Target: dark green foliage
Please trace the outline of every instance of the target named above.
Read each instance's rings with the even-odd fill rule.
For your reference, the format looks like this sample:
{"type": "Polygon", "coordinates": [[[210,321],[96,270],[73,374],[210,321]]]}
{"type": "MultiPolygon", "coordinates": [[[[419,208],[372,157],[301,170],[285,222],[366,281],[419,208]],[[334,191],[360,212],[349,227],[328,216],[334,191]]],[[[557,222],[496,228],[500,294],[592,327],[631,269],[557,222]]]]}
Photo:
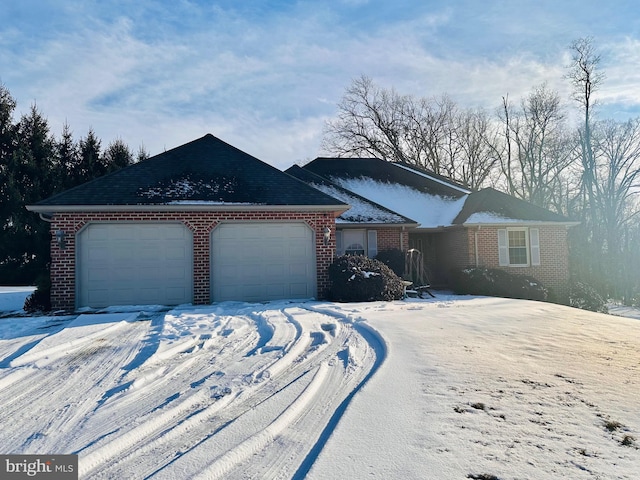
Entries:
{"type": "Polygon", "coordinates": [[[394,272],[394,273],[400,277],[404,276],[405,270],[405,253],[398,249],[392,249],[379,252],[375,258],[391,268],[394,272]]]}
{"type": "Polygon", "coordinates": [[[27,211],[25,207],[57,193],[132,163],[133,155],[120,139],[111,143],[103,156],[100,152],[100,141],[91,130],[79,144],[75,143],[69,126],[65,124],[60,141],[56,141],[50,132],[47,120],[34,104],[15,124],[12,116],[17,104],[6,88],[0,84],[0,239],[0,283],[7,285],[32,285],[41,274],[45,273],[50,262],[50,239],[49,224],[40,219],[38,214],[27,211]]]}
{"type": "Polygon", "coordinates": [[[461,294],[482,295],[544,301],[548,299],[549,293],[547,289],[538,281],[532,277],[528,276],[511,274],[502,270],[477,267],[471,267],[452,273],[453,288],[456,293],[461,294]]]}
{"type": "Polygon", "coordinates": [[[569,295],[569,305],[573,307],[596,312],[608,313],[608,309],[605,301],[599,293],[591,286],[583,282],[576,282],[571,283],[569,295]]]}
{"type": "Polygon", "coordinates": [[[31,284],[49,262],[49,225],[39,219],[38,215],[28,212],[24,207],[54,193],[56,188],[54,142],[46,120],[34,105],[20,120],[13,130],[13,140],[10,150],[2,159],[4,191],[0,219],[3,240],[0,244],[0,277],[4,283],[21,284],[31,284]]]}
{"type": "Polygon", "coordinates": [[[23,309],[28,313],[41,312],[47,312],[51,310],[50,293],[51,284],[48,272],[45,274],[41,274],[35,282],[37,287],[35,291],[26,298],[23,309]]]}
{"type": "Polygon", "coordinates": [[[404,290],[402,281],[388,266],[377,260],[368,258],[364,256],[343,256],[336,259],[329,268],[329,277],[331,284],[328,294],[328,298],[333,301],[348,302],[377,301],[388,301],[402,299],[404,290]]]}

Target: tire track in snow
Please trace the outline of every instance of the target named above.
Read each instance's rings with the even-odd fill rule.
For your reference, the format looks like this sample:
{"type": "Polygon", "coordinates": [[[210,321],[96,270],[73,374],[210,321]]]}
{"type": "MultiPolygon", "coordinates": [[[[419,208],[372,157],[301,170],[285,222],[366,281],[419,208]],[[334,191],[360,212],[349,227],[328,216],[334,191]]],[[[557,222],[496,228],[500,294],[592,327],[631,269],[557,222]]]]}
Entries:
{"type": "Polygon", "coordinates": [[[0,441],[16,452],[35,453],[53,448],[54,431],[68,450],[79,454],[81,478],[190,478],[211,471],[226,471],[225,478],[293,476],[305,461],[312,464],[313,450],[321,446],[346,410],[345,398],[352,397],[380,362],[379,348],[355,324],[334,312],[278,303],[182,309],[159,314],[149,322],[124,322],[118,327],[96,318],[75,324],[88,330],[82,332],[71,329],[46,337],[33,349],[16,358],[9,375],[1,378],[9,387],[0,391],[0,404],[7,400],[12,413],[31,413],[24,407],[26,398],[52,394],[60,411],[36,414],[34,419],[19,419],[22,430],[15,435],[0,434],[0,441]],[[25,393],[17,389],[27,372],[33,372],[25,393]],[[69,395],[69,401],[60,400],[60,395],[69,395]]]}
{"type": "Polygon", "coordinates": [[[352,324],[374,349],[376,357],[374,363],[368,373],[362,380],[346,397],[340,404],[331,417],[316,442],[310,450],[298,469],[292,477],[292,480],[301,480],[305,478],[332,434],[339,422],[346,412],[349,405],[355,396],[377,372],[387,356],[387,346],[382,336],[374,329],[368,325],[363,323],[352,324]]]}
{"type": "Polygon", "coordinates": [[[117,359],[127,358],[137,350],[137,340],[142,338],[147,327],[143,322],[120,322],[115,317],[85,316],[78,322],[72,322],[64,329],[51,334],[25,356],[34,363],[28,363],[22,356],[16,359],[21,366],[14,368],[13,372],[29,371],[30,375],[22,381],[13,382],[0,390],[0,402],[3,408],[3,415],[12,420],[14,427],[0,429],[0,442],[7,451],[33,453],[59,451],[60,445],[58,438],[61,432],[75,432],[90,413],[100,391],[100,385],[109,384],[118,374],[117,359]],[[74,343],[75,338],[82,337],[85,332],[89,340],[74,343]],[[104,320],[112,319],[118,323],[109,326],[104,320]]]}
{"type": "MultiPolygon", "coordinates": [[[[218,430],[190,449],[180,449],[181,456],[145,478],[164,478],[191,477],[204,473],[194,469],[193,465],[200,465],[213,455],[225,461],[214,460],[217,466],[210,465],[211,472],[225,472],[225,478],[259,478],[289,477],[295,473],[305,459],[309,458],[309,450],[318,443],[323,432],[328,432],[327,423],[333,429],[340,418],[334,415],[335,408],[342,408],[341,418],[348,403],[343,401],[349,395],[353,396],[363,383],[363,378],[373,375],[371,369],[382,362],[381,348],[370,345],[368,338],[376,336],[365,333],[366,337],[350,324],[340,325],[341,317],[299,308],[286,308],[283,315],[291,322],[297,322],[300,326],[302,339],[323,337],[324,342],[318,346],[311,342],[303,349],[296,351],[301,342],[292,346],[289,352],[296,353],[297,360],[283,356],[286,366],[268,380],[267,385],[297,371],[309,372],[322,366],[328,370],[321,387],[306,390],[305,408],[296,411],[295,418],[285,415],[288,404],[295,403],[295,399],[284,403],[308,373],[304,373],[293,379],[279,391],[257,403],[240,402],[223,411],[224,417],[218,420],[218,430]],[[290,420],[286,425],[278,423],[277,434],[269,436],[260,433],[271,425],[280,415],[290,420]],[[253,425],[257,416],[273,419],[262,424],[253,425]],[[270,405],[276,402],[281,404],[276,410],[270,405]],[[221,444],[229,447],[220,451],[221,444]],[[252,424],[253,433],[246,428],[252,424]],[[252,453],[246,458],[247,450],[252,453]]],[[[265,396],[263,387],[253,395],[250,400],[265,396]]]]}
{"type": "Polygon", "coordinates": [[[257,452],[263,449],[296,420],[315,398],[328,375],[328,367],[323,362],[318,368],[312,380],[302,393],[291,405],[263,430],[228,451],[218,459],[212,465],[195,477],[195,480],[202,480],[223,478],[226,474],[238,464],[248,459],[257,452]]]}

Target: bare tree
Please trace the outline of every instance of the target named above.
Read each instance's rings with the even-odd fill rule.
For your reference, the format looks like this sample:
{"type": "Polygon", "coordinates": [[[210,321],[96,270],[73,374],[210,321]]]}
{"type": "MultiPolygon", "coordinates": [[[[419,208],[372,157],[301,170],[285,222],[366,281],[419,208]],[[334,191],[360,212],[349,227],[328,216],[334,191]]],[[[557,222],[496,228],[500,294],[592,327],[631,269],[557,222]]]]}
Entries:
{"type": "Polygon", "coordinates": [[[500,159],[500,163],[509,193],[543,207],[562,211],[563,188],[565,184],[564,173],[571,161],[568,138],[565,128],[565,119],[558,92],[550,91],[544,83],[537,87],[521,102],[520,109],[516,110],[508,101],[508,97],[503,97],[503,103],[500,115],[503,125],[503,145],[493,144],[495,153],[500,159]]]}
{"type": "Polygon", "coordinates": [[[483,112],[460,111],[453,101],[445,95],[439,98],[418,98],[399,94],[393,89],[387,90],[376,87],[370,79],[364,76],[354,80],[338,106],[338,117],[326,123],[322,148],[329,153],[347,157],[352,156],[372,155],[391,161],[408,163],[442,174],[474,187],[478,187],[484,182],[496,160],[487,146],[485,135],[489,133],[490,123],[483,112]]]}
{"type": "MultiPolygon", "coordinates": [[[[583,111],[583,124],[579,131],[580,144],[581,148],[580,156],[583,168],[583,192],[589,211],[593,219],[596,213],[595,192],[595,175],[596,163],[592,140],[592,113],[595,103],[594,94],[604,79],[604,74],[597,70],[600,62],[600,58],[595,49],[592,38],[586,37],[574,41],[570,46],[572,53],[572,61],[568,68],[566,78],[570,80],[573,87],[573,99],[579,104],[583,111]]],[[[582,221],[588,221],[585,216],[582,221]]]]}
{"type": "Polygon", "coordinates": [[[633,243],[631,248],[627,237],[634,224],[639,222],[640,210],[635,199],[640,192],[640,118],[624,122],[617,122],[610,120],[596,123],[593,128],[594,154],[596,161],[594,190],[597,216],[596,221],[601,226],[602,240],[599,244],[613,294],[624,294],[624,286],[620,285],[620,274],[625,271],[630,258],[637,255],[637,248],[633,243]]]}

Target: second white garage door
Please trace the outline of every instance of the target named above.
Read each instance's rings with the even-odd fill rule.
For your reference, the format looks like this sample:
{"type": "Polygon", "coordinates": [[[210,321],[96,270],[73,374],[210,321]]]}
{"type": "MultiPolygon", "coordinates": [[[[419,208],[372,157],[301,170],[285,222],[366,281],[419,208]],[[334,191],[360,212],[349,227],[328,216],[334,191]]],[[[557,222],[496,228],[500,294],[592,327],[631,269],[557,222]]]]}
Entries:
{"type": "Polygon", "coordinates": [[[241,301],[260,301],[293,298],[308,298],[316,296],[316,262],[313,232],[309,226],[304,223],[270,222],[254,223],[229,223],[221,224],[213,230],[211,242],[211,291],[212,301],[236,300],[241,301]]]}

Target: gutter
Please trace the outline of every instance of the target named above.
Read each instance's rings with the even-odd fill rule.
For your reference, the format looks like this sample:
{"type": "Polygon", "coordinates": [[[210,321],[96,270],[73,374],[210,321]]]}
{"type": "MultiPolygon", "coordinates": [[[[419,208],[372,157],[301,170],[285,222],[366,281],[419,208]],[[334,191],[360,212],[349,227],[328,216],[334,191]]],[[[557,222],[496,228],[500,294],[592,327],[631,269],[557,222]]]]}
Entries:
{"type": "Polygon", "coordinates": [[[458,225],[465,227],[504,227],[516,225],[519,226],[553,226],[564,225],[568,227],[579,226],[581,222],[568,221],[566,222],[542,221],[522,221],[515,220],[511,221],[500,222],[490,223],[463,223],[458,225]]]}
{"type": "Polygon", "coordinates": [[[51,215],[55,213],[80,212],[137,212],[141,211],[154,212],[236,212],[252,211],[271,212],[295,211],[314,212],[336,212],[341,215],[351,207],[345,204],[335,205],[254,205],[247,204],[235,205],[201,204],[155,204],[151,205],[139,204],[137,205],[27,205],[26,210],[44,215],[51,215]]]}

